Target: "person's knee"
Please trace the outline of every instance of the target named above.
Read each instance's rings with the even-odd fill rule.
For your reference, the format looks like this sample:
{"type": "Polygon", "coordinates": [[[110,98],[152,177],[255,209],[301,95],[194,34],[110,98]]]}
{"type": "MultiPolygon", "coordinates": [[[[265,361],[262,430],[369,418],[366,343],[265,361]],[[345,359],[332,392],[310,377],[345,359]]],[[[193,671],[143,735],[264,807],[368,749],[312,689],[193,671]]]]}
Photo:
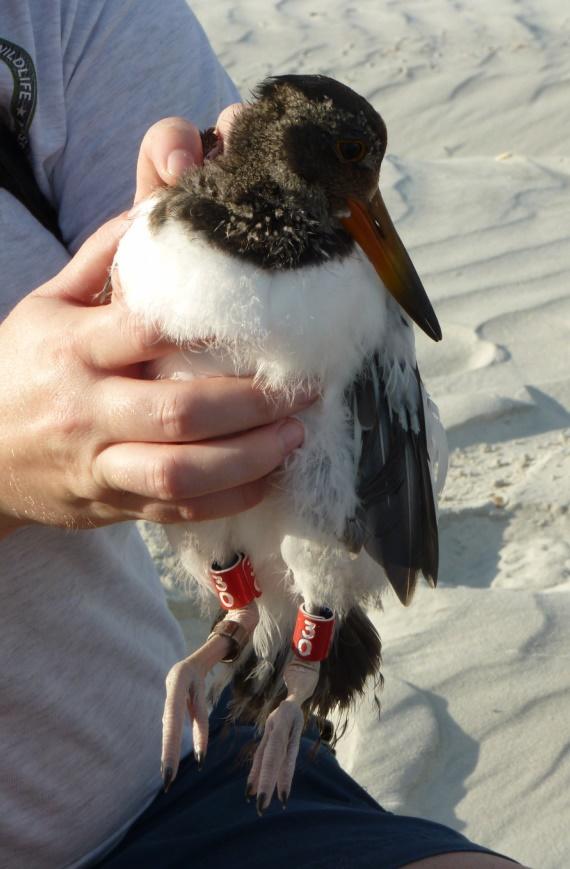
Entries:
{"type": "Polygon", "coordinates": [[[523,869],[530,869],[502,857],[476,852],[453,852],[420,860],[406,865],[405,869],[511,869],[515,866],[519,866],[523,869]]]}

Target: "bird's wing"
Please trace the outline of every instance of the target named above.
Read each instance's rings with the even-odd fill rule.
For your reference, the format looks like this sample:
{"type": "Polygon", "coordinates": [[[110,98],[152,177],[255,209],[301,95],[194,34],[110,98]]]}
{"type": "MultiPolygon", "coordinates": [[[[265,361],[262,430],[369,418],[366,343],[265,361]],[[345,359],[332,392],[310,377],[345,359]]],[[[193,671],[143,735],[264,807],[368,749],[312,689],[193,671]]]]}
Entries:
{"type": "MultiPolygon", "coordinates": [[[[401,601],[407,606],[410,601],[420,572],[432,586],[436,584],[438,572],[438,529],[434,494],[435,476],[428,449],[428,421],[430,441],[441,445],[437,469],[445,474],[441,423],[434,435],[434,429],[439,419],[423,388],[415,358],[412,338],[411,351],[400,354],[382,350],[369,360],[347,392],[346,398],[353,417],[357,464],[356,490],[360,502],[357,515],[347,525],[345,543],[356,552],[362,548],[382,567],[401,601]]],[[[399,318],[400,329],[409,328],[410,324],[399,318]]]]}

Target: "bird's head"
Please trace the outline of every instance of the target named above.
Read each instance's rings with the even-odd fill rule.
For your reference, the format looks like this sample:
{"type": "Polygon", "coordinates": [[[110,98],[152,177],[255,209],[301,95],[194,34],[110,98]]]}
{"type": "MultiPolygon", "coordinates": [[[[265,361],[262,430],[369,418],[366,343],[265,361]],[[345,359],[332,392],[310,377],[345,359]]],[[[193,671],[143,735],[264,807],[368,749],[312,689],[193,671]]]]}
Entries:
{"type": "Polygon", "coordinates": [[[423,286],[386,210],[378,188],[381,165],[387,145],[386,125],[378,113],[362,96],[335,80],[321,75],[285,75],[266,79],[256,90],[254,103],[236,116],[227,143],[231,158],[248,183],[269,180],[275,183],[290,197],[310,195],[314,201],[321,203],[328,219],[351,235],[368,256],[386,287],[417,324],[434,340],[441,339],[441,329],[423,286]]]}
{"type": "Polygon", "coordinates": [[[278,181],[286,189],[307,186],[323,194],[332,210],[346,209],[346,197],[353,194],[367,199],[377,190],[381,163],[386,147],[386,127],[380,116],[366,100],[344,85],[328,77],[315,75],[286,75],[267,79],[255,91],[256,100],[249,109],[238,116],[231,133],[231,150],[239,153],[240,163],[254,162],[259,172],[278,181]]]}

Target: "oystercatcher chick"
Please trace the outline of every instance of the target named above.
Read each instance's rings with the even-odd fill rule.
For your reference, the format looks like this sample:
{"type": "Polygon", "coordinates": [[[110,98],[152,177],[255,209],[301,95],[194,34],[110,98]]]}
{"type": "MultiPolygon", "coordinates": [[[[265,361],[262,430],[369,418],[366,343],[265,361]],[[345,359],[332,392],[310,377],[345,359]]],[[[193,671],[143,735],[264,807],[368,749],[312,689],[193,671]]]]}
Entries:
{"type": "Polygon", "coordinates": [[[439,567],[435,493],[445,473],[445,439],[436,410],[423,389],[416,361],[412,320],[434,340],[442,338],[439,324],[421,282],[383,204],[377,185],[387,142],[384,121],[366,100],[341,83],[323,76],[286,75],[265,80],[257,90],[254,102],[236,116],[222,154],[185,175],[176,187],[160,191],[146,202],[121,242],[116,258],[117,290],[131,311],[153,322],[182,349],[153,364],[148,376],[190,378],[222,374],[253,375],[266,390],[318,389],[321,399],[302,413],[306,439],[276,476],[273,491],[261,505],[234,518],[168,527],[168,533],[187,572],[206,602],[218,599],[221,613],[205,645],[172,669],[167,679],[162,766],[166,788],[176,775],[185,716],[192,718],[195,754],[202,763],[207,748],[206,672],[224,660],[214,691],[234,678],[234,716],[256,722],[263,732],[248,779],[247,795],[256,795],[260,815],[276,790],[284,805],[289,795],[303,723],[311,713],[323,719],[333,710],[346,714],[370,677],[380,683],[381,645],[363,607],[378,604],[389,582],[404,605],[410,602],[419,573],[435,586],[439,567]]]}

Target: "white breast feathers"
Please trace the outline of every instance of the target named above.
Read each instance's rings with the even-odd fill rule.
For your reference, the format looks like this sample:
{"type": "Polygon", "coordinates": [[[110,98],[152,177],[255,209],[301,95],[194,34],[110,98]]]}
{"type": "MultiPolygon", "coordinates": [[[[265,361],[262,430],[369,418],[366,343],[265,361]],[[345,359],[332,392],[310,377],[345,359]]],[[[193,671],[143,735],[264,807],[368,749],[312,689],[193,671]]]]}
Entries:
{"type": "Polygon", "coordinates": [[[139,212],[120,244],[115,261],[120,279],[120,292],[129,309],[148,320],[158,324],[165,335],[177,343],[188,345],[204,341],[217,346],[230,356],[234,372],[255,374],[262,384],[270,388],[291,388],[304,381],[349,383],[366,357],[382,344],[386,321],[386,292],[369,262],[358,250],[342,261],[332,260],[325,264],[284,271],[269,271],[223,253],[190,227],[171,220],[156,229],[149,225],[148,215],[154,203],[151,199],[139,212]]]}

